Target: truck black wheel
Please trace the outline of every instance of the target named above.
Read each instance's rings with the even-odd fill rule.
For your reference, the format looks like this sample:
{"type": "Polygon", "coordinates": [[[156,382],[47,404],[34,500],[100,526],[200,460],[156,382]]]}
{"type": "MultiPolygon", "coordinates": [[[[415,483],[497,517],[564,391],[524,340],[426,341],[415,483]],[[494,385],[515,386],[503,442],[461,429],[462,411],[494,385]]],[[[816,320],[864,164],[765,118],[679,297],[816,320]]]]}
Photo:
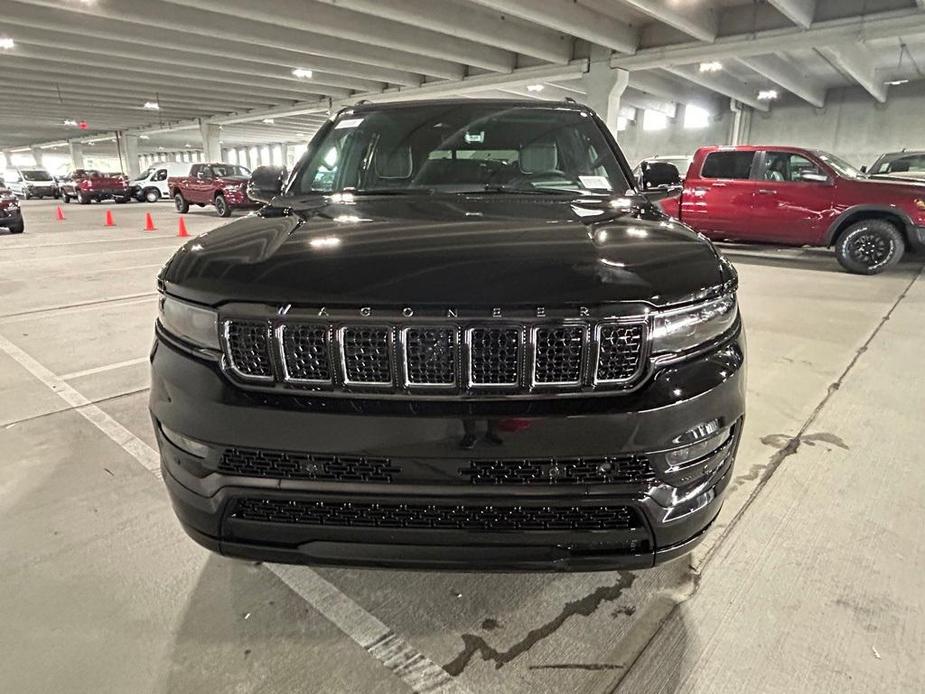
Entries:
{"type": "Polygon", "coordinates": [[[144,198],[148,203],[152,203],[157,202],[160,198],[160,191],[156,188],[149,188],[144,191],[144,198]]]}
{"type": "Polygon", "coordinates": [[[214,205],[219,216],[225,218],[230,217],[232,213],[232,209],[223,195],[220,194],[215,196],[214,205]]]}
{"type": "Polygon", "coordinates": [[[91,203],[91,198],[83,193],[84,192],[78,189],[76,197],[79,204],[86,205],[91,203]]]}
{"type": "Polygon", "coordinates": [[[878,274],[899,262],[905,250],[904,240],[899,230],[891,222],[881,219],[867,219],[856,223],[847,228],[839,237],[835,247],[836,256],[840,264],[850,273],[869,275],[878,274]]]}
{"type": "Polygon", "coordinates": [[[14,234],[18,234],[24,232],[24,220],[20,219],[17,223],[15,223],[8,227],[10,233],[14,234]]]}
{"type": "Polygon", "coordinates": [[[177,212],[183,214],[189,212],[189,203],[185,200],[180,192],[177,192],[174,197],[174,201],[177,212]]]}

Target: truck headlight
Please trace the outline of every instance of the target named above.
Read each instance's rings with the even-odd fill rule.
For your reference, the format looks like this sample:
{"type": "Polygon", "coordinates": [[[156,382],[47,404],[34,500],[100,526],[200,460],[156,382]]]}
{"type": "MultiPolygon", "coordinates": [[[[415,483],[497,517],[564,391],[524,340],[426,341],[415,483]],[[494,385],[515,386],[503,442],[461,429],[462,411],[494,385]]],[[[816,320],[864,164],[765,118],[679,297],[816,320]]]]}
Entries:
{"type": "Polygon", "coordinates": [[[667,311],[655,314],[652,336],[652,354],[657,355],[671,355],[683,353],[718,338],[733,326],[738,314],[735,294],[728,294],[719,298],[681,309],[667,311]]]}
{"type": "Polygon", "coordinates": [[[184,341],[200,347],[216,350],[220,350],[218,331],[218,321],[216,312],[207,308],[194,305],[163,295],[159,298],[159,322],[164,329],[172,335],[184,341]]]}

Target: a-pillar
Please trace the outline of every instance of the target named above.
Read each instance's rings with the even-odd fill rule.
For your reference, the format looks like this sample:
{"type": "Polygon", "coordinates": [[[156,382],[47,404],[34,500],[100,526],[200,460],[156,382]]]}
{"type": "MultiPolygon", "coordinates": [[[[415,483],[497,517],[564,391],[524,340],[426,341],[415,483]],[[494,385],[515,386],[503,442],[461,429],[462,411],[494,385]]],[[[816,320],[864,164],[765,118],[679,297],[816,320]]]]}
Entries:
{"type": "Polygon", "coordinates": [[[125,160],[126,172],[130,180],[134,180],[140,172],[139,156],[138,151],[138,136],[130,134],[123,134],[122,140],[123,144],[123,151],[125,160]]]}
{"type": "Polygon", "coordinates": [[[610,67],[610,50],[593,45],[590,58],[589,70],[581,79],[586,92],[585,101],[606,123],[615,138],[617,135],[617,128],[622,96],[629,84],[629,72],[623,69],[610,67]]]}
{"type": "Polygon", "coordinates": [[[41,168],[43,161],[43,150],[39,147],[32,147],[31,152],[36,166],[41,168]]]}
{"type": "Polygon", "coordinates": [[[70,155],[73,169],[80,169],[84,168],[84,163],[82,143],[78,142],[69,142],[70,150],[70,155]]]}
{"type": "Polygon", "coordinates": [[[221,162],[221,153],[220,138],[221,132],[218,125],[204,121],[200,121],[200,131],[202,139],[202,146],[203,160],[206,162],[221,162]]]}

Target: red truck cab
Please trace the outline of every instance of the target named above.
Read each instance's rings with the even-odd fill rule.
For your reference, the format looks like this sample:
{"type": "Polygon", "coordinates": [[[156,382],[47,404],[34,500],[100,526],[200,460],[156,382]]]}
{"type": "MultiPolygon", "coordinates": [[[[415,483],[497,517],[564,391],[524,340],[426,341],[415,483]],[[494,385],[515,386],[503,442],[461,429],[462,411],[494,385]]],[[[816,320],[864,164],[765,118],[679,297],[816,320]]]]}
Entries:
{"type": "Polygon", "coordinates": [[[246,191],[247,183],[250,178],[250,171],[240,165],[220,163],[201,163],[193,164],[187,176],[168,178],[168,189],[178,212],[186,214],[191,203],[201,207],[210,204],[215,206],[220,217],[230,217],[234,209],[256,209],[259,205],[248,197],[246,191]]]}
{"type": "Polygon", "coordinates": [[[825,152],[795,147],[750,145],[730,147],[705,147],[698,150],[684,180],[681,195],[660,202],[665,212],[712,239],[783,244],[834,247],[839,261],[848,271],[861,274],[876,274],[898,262],[905,250],[925,250],[925,184],[873,179],[839,158],[825,152]]]}

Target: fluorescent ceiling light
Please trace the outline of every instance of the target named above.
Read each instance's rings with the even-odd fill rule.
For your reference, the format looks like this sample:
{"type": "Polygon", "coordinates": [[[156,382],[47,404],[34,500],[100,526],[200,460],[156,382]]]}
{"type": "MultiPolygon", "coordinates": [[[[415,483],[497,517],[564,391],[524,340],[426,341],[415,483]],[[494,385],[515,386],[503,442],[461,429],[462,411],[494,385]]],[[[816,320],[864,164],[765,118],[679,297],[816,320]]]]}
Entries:
{"type": "Polygon", "coordinates": [[[777,99],[779,95],[777,90],[771,89],[766,90],[760,90],[757,96],[758,100],[768,101],[777,99]]]}
{"type": "Polygon", "coordinates": [[[185,143],[184,146],[186,148],[190,148],[193,146],[189,143],[185,143]]]}
{"type": "Polygon", "coordinates": [[[264,124],[266,124],[271,125],[275,123],[275,119],[271,118],[265,118],[260,121],[264,124]]]}
{"type": "Polygon", "coordinates": [[[311,79],[313,75],[313,71],[309,69],[300,68],[292,69],[292,73],[295,77],[305,79],[311,79]]]}
{"type": "Polygon", "coordinates": [[[6,50],[11,49],[15,47],[15,42],[12,38],[6,37],[0,37],[0,49],[6,50]]]}
{"type": "Polygon", "coordinates": [[[717,61],[710,61],[708,62],[701,62],[699,66],[699,72],[717,72],[723,69],[722,63],[717,61]]]}
{"type": "Polygon", "coordinates": [[[528,92],[532,92],[537,93],[543,91],[545,85],[539,84],[526,85],[528,86],[526,88],[528,92]]]}
{"type": "Polygon", "coordinates": [[[897,86],[909,83],[910,79],[895,79],[897,80],[892,80],[885,82],[886,85],[891,86],[897,86]]]}
{"type": "Polygon", "coordinates": [[[139,139],[144,140],[149,140],[150,138],[150,136],[142,134],[143,135],[139,135],[139,139]]]}
{"type": "Polygon", "coordinates": [[[148,101],[144,103],[143,108],[149,110],[160,110],[160,106],[158,102],[152,101],[148,101]]]}
{"type": "Polygon", "coordinates": [[[63,125],[70,127],[77,127],[78,125],[77,120],[67,119],[63,121],[63,125]]]}

